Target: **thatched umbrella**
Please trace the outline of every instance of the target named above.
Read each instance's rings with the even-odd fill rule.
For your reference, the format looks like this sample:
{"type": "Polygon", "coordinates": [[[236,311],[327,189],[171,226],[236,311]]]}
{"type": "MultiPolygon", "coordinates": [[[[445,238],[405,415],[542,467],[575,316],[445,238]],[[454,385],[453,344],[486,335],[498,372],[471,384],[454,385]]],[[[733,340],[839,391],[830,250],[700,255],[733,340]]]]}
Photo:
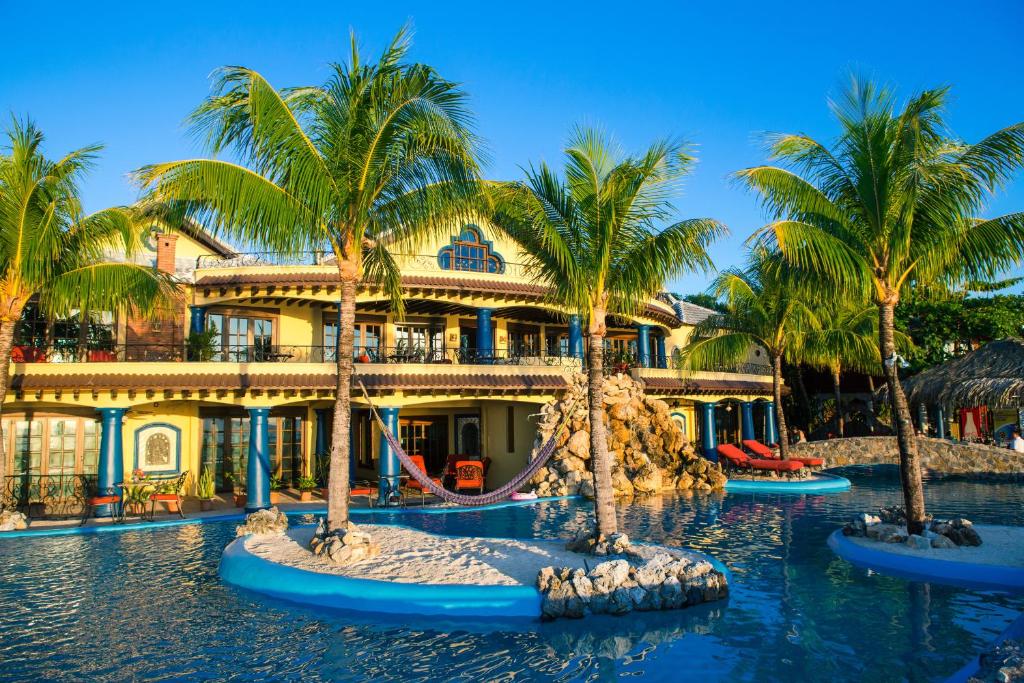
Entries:
{"type": "Polygon", "coordinates": [[[953,407],[987,406],[991,408],[1024,408],[1024,339],[1008,338],[989,343],[963,356],[926,370],[903,382],[910,403],[953,407]]]}

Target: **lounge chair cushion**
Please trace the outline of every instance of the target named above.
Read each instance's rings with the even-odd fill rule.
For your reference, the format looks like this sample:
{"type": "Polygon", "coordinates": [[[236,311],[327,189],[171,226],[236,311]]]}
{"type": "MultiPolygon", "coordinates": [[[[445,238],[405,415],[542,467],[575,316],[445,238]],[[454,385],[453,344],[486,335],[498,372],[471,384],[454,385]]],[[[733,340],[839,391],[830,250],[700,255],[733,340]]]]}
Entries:
{"type": "Polygon", "coordinates": [[[93,506],[120,503],[121,501],[120,497],[116,495],[109,496],[103,496],[93,497],[89,499],[88,503],[93,506]]]}

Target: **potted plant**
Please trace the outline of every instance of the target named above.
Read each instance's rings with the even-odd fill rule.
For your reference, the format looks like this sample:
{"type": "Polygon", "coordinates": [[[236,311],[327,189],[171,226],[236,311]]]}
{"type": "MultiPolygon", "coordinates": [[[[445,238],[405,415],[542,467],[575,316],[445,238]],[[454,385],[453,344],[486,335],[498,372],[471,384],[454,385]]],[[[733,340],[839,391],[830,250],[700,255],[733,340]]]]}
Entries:
{"type": "Polygon", "coordinates": [[[191,361],[196,361],[203,362],[211,360],[213,356],[217,351],[217,343],[219,340],[219,334],[216,326],[212,325],[204,331],[199,333],[194,332],[189,335],[187,339],[187,358],[191,361]]]}
{"type": "Polygon", "coordinates": [[[308,475],[304,475],[299,478],[297,483],[300,494],[300,502],[308,502],[312,501],[312,492],[319,486],[316,478],[308,475]]]}
{"type": "Polygon", "coordinates": [[[271,475],[269,484],[270,492],[270,501],[271,505],[278,505],[281,501],[281,491],[283,483],[281,478],[275,475],[271,475]]]}
{"type": "Polygon", "coordinates": [[[200,502],[200,507],[201,511],[209,511],[213,509],[212,501],[215,496],[215,483],[212,471],[208,467],[203,467],[197,481],[196,492],[200,502]]]}
{"type": "Polygon", "coordinates": [[[233,473],[228,473],[224,475],[226,480],[231,483],[233,492],[233,500],[235,508],[244,508],[247,501],[246,491],[244,485],[241,481],[241,477],[237,476],[233,473]]]}

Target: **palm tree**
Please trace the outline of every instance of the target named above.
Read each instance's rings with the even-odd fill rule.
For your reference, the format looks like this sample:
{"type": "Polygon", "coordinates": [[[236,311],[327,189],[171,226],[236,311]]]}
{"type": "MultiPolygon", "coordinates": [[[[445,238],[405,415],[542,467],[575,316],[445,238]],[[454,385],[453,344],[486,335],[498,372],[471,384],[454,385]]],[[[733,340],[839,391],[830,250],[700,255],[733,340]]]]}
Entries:
{"type": "Polygon", "coordinates": [[[595,480],[595,502],[598,536],[617,532],[609,456],[603,416],[603,358],[608,315],[630,316],[638,313],[663,286],[667,279],[688,269],[709,269],[712,264],[706,250],[710,242],[725,231],[724,226],[709,218],[681,220],[659,229],[673,214],[672,198],[676,195],[682,178],[690,172],[695,160],[679,142],[657,142],[640,155],[624,155],[599,132],[589,129],[576,129],[567,144],[563,179],[545,164],[527,170],[524,181],[498,185],[494,190],[494,223],[509,233],[533,259],[537,277],[551,286],[551,300],[568,312],[581,314],[589,333],[587,364],[589,384],[590,444],[595,480]]]}
{"type": "Polygon", "coordinates": [[[839,437],[845,436],[845,423],[840,385],[842,373],[846,370],[868,373],[878,372],[881,366],[877,340],[877,316],[873,307],[866,303],[858,305],[843,297],[831,296],[815,302],[819,327],[809,332],[803,340],[800,355],[801,359],[813,366],[829,372],[832,380],[836,414],[836,428],[839,437]]]}
{"type": "Polygon", "coordinates": [[[803,343],[805,335],[818,328],[817,318],[806,302],[808,298],[800,289],[790,270],[777,254],[762,248],[755,248],[750,253],[746,267],[722,271],[709,289],[712,293],[726,302],[729,311],[710,316],[695,327],[680,357],[681,370],[713,369],[731,366],[744,360],[753,348],[760,347],[766,350],[771,360],[774,407],[779,435],[780,456],[786,460],[789,456],[787,424],[782,404],[782,363],[784,359],[792,360],[803,343]]]}
{"type": "Polygon", "coordinates": [[[788,261],[820,277],[822,286],[838,288],[873,300],[879,316],[879,347],[887,381],[900,454],[901,477],[910,533],[920,533],[924,527],[925,509],[918,452],[908,404],[899,381],[893,318],[902,297],[910,287],[989,279],[1019,261],[1024,250],[1024,212],[979,220],[986,197],[1008,181],[1024,161],[1024,122],[1001,130],[972,145],[952,137],[942,115],[948,88],[923,91],[908,100],[900,110],[888,89],[854,79],[840,100],[831,105],[841,131],[830,146],[798,133],[771,137],[769,154],[783,166],[761,166],[740,171],[737,179],[761,195],[773,222],[763,228],[759,238],[777,245],[788,261]]]}
{"type": "Polygon", "coordinates": [[[410,31],[403,27],[375,64],[363,64],[353,35],[349,64],[333,64],[331,78],[322,86],[275,90],[260,73],[243,67],[221,68],[212,96],[199,106],[190,119],[214,155],[229,149],[240,162],[201,158],[151,165],[136,173],[155,201],[184,201],[193,207],[192,217],[218,231],[283,254],[331,253],[337,265],[341,294],[337,378],[329,477],[328,528],[335,532],[348,528],[350,400],[354,338],[355,297],[358,283],[365,279],[380,285],[399,312],[402,308],[400,273],[387,245],[414,244],[431,231],[447,228],[468,210],[477,192],[477,145],[464,91],[427,65],[403,62],[410,45],[410,31]]]}
{"type": "MultiPolygon", "coordinates": [[[[43,155],[44,134],[31,122],[13,119],[5,132],[7,143],[0,155],[0,411],[6,396],[15,331],[26,305],[34,296],[50,317],[67,317],[91,310],[123,311],[142,316],[166,313],[177,292],[173,280],[149,267],[130,262],[141,251],[148,223],[132,208],[112,207],[87,215],[82,208],[79,183],[94,162],[102,146],[94,145],[75,150],[55,162],[43,155]],[[123,256],[128,262],[114,262],[116,256],[123,256]]],[[[0,438],[0,483],[7,474],[4,441],[0,438]]]]}

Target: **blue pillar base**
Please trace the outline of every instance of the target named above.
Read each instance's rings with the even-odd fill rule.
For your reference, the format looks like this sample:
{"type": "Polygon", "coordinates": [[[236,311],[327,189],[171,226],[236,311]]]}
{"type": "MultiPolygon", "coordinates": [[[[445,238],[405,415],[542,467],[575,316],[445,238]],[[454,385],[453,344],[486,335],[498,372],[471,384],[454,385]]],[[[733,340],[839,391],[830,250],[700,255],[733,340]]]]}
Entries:
{"type": "Polygon", "coordinates": [[[270,485],[271,465],[270,461],[268,420],[270,408],[266,407],[259,408],[248,408],[250,424],[249,445],[247,467],[247,492],[245,512],[249,513],[271,507],[270,494],[270,485]]]}
{"type": "MultiPolygon", "coordinates": [[[[397,455],[390,447],[383,436],[380,441],[378,466],[379,472],[379,480],[378,501],[379,505],[386,505],[389,493],[398,489],[400,479],[401,465],[397,455]]],[[[383,407],[378,410],[387,429],[398,438],[399,433],[399,407],[383,407]]]]}
{"type": "MultiPolygon", "coordinates": [[[[122,422],[126,408],[101,408],[97,410],[101,416],[101,437],[97,477],[97,487],[99,495],[115,494],[121,496],[124,492],[117,486],[124,481],[122,422]]],[[[122,504],[97,506],[94,511],[94,516],[98,518],[114,517],[122,504]]]]}

